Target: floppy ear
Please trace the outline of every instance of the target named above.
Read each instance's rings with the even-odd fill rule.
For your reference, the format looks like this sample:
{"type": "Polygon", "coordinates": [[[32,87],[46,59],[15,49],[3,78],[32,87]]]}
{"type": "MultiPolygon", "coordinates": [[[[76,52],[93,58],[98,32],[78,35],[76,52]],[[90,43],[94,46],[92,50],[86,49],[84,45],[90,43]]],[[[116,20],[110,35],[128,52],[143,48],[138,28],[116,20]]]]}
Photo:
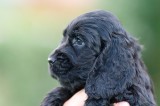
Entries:
{"type": "Polygon", "coordinates": [[[135,64],[134,55],[136,55],[135,53],[134,46],[135,41],[133,41],[133,39],[128,37],[127,35],[124,35],[116,33],[112,33],[111,37],[109,42],[105,41],[103,41],[102,46],[102,51],[98,58],[97,59],[94,66],[89,74],[86,84],[85,89],[89,97],[96,98],[107,98],[112,97],[117,94],[121,93],[128,87],[129,87],[132,82],[133,77],[134,79],[135,73],[135,64]]]}

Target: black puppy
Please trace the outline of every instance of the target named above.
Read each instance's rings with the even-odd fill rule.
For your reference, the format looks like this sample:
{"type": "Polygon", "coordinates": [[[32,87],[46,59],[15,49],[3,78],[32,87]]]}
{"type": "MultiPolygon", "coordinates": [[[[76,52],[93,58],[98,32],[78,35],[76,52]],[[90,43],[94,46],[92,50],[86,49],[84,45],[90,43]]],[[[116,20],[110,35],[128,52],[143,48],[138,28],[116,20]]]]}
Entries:
{"type": "Polygon", "coordinates": [[[62,86],[52,90],[45,98],[40,106],[62,106],[65,101],[67,100],[78,91],[84,88],[88,96],[88,98],[85,103],[85,106],[111,106],[111,104],[116,102],[125,101],[129,102],[131,106],[156,106],[153,93],[152,83],[146,71],[146,68],[141,58],[140,52],[141,50],[140,46],[134,38],[129,35],[121,25],[117,18],[110,13],[105,11],[99,10],[100,11],[95,11],[84,14],[73,20],[67,27],[64,31],[63,35],[63,39],[60,45],[49,57],[50,72],[52,77],[58,80],[62,86]]]}

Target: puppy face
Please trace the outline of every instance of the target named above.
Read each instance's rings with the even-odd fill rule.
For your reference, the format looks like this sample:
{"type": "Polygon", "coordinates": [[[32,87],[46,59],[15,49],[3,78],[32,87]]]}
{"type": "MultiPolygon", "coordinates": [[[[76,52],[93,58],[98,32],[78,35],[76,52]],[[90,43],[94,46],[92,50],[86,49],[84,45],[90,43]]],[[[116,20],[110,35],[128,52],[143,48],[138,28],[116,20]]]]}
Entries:
{"type": "MultiPolygon", "coordinates": [[[[76,73],[76,72],[80,74],[84,73],[86,77],[85,78],[87,78],[87,75],[94,63],[94,62],[100,51],[100,45],[101,47],[100,40],[100,39],[97,31],[94,29],[90,27],[86,27],[85,24],[79,25],[78,26],[72,23],[64,30],[62,42],[61,43],[54,51],[49,57],[49,62],[51,75],[55,78],[61,79],[62,78],[66,77],[70,74],[76,73]]],[[[77,77],[79,77],[78,74],[77,77]]],[[[77,21],[80,22],[82,21],[77,21]]],[[[84,78],[84,76],[82,77],[84,78]]]]}

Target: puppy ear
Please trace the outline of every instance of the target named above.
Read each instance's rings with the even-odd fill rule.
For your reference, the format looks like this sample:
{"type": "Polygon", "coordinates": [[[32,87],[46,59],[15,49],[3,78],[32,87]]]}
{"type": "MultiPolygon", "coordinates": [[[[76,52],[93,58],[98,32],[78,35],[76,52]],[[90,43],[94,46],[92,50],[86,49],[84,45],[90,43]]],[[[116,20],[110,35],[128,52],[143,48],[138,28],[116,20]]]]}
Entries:
{"type": "Polygon", "coordinates": [[[86,84],[85,89],[89,97],[98,98],[108,98],[113,96],[119,93],[121,93],[128,87],[129,87],[135,75],[135,62],[134,58],[136,58],[135,47],[135,40],[131,38],[130,38],[126,35],[124,35],[116,33],[112,33],[111,38],[110,36],[110,41],[102,41],[102,51],[98,58],[97,59],[94,66],[89,74],[86,84]]]}

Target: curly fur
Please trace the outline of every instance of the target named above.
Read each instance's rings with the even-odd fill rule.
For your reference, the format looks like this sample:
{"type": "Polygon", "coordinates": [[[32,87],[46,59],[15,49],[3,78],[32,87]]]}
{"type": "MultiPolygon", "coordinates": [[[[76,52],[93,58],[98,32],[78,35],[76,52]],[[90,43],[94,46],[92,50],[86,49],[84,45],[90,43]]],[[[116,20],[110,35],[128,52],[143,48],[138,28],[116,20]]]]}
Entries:
{"type": "Polygon", "coordinates": [[[131,106],[157,106],[154,99],[152,83],[147,73],[146,68],[141,58],[141,48],[137,41],[127,33],[120,23],[117,18],[110,13],[102,10],[98,10],[84,14],[78,17],[71,22],[64,31],[63,35],[64,35],[63,39],[60,45],[49,57],[50,70],[51,76],[59,81],[62,86],[52,90],[45,98],[40,106],[62,106],[64,102],[81,89],[85,88],[88,98],[85,103],[85,106],[110,106],[116,102],[125,101],[129,102],[131,106]]]}

